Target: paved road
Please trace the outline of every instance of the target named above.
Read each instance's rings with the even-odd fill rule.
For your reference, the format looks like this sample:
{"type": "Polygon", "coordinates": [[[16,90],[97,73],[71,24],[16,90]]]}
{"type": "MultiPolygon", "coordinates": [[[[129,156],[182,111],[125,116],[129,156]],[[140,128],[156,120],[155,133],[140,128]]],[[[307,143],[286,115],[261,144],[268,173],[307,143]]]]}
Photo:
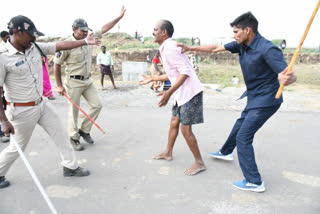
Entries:
{"type": "MultiPolygon", "coordinates": [[[[101,92],[106,93],[104,101],[105,106],[97,122],[107,132],[105,136],[95,127],[92,133],[96,141],[94,145],[85,144],[86,150],[76,153],[81,164],[91,170],[91,176],[83,178],[63,178],[56,148],[41,127],[37,127],[32,137],[30,144],[25,152],[29,160],[56,207],[59,213],[70,214],[104,213],[119,214],[129,213],[136,214],[190,214],[243,213],[250,214],[263,213],[320,214],[320,152],[319,112],[280,111],[259,131],[255,138],[255,152],[258,165],[267,189],[265,193],[243,192],[232,187],[232,181],[243,178],[237,159],[231,163],[211,159],[206,154],[220,148],[231,129],[234,122],[241,113],[236,110],[219,110],[205,106],[205,123],[194,127],[194,132],[198,140],[202,154],[208,169],[204,172],[192,177],[184,176],[183,171],[192,164],[193,158],[181,134],[177,139],[173,161],[160,161],[151,159],[152,155],[162,151],[166,144],[170,112],[170,107],[160,109],[156,107],[156,98],[150,96],[149,92],[145,91],[140,101],[132,98],[138,89],[134,88],[125,93],[133,93],[131,98],[121,96],[123,91],[113,92],[119,95],[108,97],[108,92],[101,92]]],[[[13,166],[7,176],[11,183],[11,187],[0,190],[0,214],[45,214],[50,212],[20,158],[13,166]]],[[[67,103],[60,97],[54,103],[61,118],[67,118],[67,103]]],[[[1,151],[6,144],[0,144],[1,151]]]]}

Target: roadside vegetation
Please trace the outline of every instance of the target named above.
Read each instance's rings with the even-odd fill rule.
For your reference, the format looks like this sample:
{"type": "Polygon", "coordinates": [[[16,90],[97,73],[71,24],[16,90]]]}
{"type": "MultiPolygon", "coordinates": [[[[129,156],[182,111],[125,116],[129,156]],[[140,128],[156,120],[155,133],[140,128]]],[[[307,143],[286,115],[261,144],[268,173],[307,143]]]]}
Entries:
{"type": "MultiPolygon", "coordinates": [[[[234,76],[238,77],[240,81],[238,86],[235,87],[240,87],[244,86],[244,82],[241,70],[240,65],[234,65],[216,64],[210,63],[212,64],[206,64],[200,63],[200,67],[199,78],[202,83],[211,84],[218,84],[220,88],[231,87],[229,86],[234,86],[231,81],[234,76]]],[[[296,83],[291,86],[284,88],[287,90],[293,90],[297,86],[301,86],[306,87],[312,89],[320,89],[320,64],[297,64],[293,66],[293,69],[296,73],[298,79],[296,83]]]]}
{"type": "MultiPolygon", "coordinates": [[[[200,69],[199,78],[202,83],[211,84],[218,84],[219,88],[223,88],[233,86],[231,79],[235,76],[239,78],[240,82],[236,87],[244,87],[244,82],[242,76],[241,70],[239,65],[217,64],[209,59],[205,59],[200,62],[200,69]]],[[[159,45],[153,41],[153,37],[144,37],[144,44],[141,43],[141,41],[126,33],[109,33],[103,37],[102,44],[106,46],[107,50],[128,51],[133,51],[149,49],[155,49],[159,48],[159,45]]],[[[295,64],[293,68],[295,70],[298,77],[297,83],[284,89],[288,90],[293,90],[297,85],[310,88],[320,89],[320,61],[319,64],[295,64]]],[[[185,38],[175,38],[176,42],[181,42],[189,46],[191,45],[191,38],[185,38]]],[[[300,53],[318,53],[319,49],[313,48],[315,49],[301,49],[300,53]]],[[[282,40],[276,39],[271,41],[278,47],[282,40]]],[[[283,53],[293,53],[296,49],[285,49],[283,53]]],[[[100,47],[95,47],[93,55],[95,55],[100,51],[100,47]]],[[[99,78],[99,72],[96,71],[95,78],[99,78]]],[[[121,73],[120,76],[116,76],[116,80],[121,80],[121,73]]],[[[49,38],[50,41],[55,39],[49,38]]]]}

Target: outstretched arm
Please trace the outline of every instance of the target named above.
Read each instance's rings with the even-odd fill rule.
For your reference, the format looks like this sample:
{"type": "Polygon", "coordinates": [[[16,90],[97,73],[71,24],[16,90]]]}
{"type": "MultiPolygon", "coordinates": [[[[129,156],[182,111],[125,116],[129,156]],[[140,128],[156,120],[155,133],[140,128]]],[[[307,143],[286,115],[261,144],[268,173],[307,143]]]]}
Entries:
{"type": "Polygon", "coordinates": [[[120,14],[117,18],[109,22],[103,26],[102,27],[101,29],[102,33],[103,34],[107,32],[115,26],[120,20],[121,19],[122,19],[126,11],[125,7],[123,6],[122,6],[120,14]]]}
{"type": "Polygon", "coordinates": [[[149,83],[153,81],[164,81],[169,80],[168,75],[166,74],[162,74],[164,75],[156,76],[142,75],[144,79],[139,81],[139,85],[144,85],[149,83]]]}
{"type": "Polygon", "coordinates": [[[56,52],[58,52],[64,50],[68,50],[76,48],[81,46],[88,45],[99,45],[101,44],[101,40],[99,38],[93,37],[93,34],[90,34],[86,39],[73,41],[67,41],[57,42],[56,45],[56,52]]]}
{"type": "Polygon", "coordinates": [[[191,46],[189,47],[182,43],[177,43],[177,46],[182,48],[182,53],[186,52],[187,51],[196,51],[203,52],[214,53],[219,52],[226,51],[225,47],[222,45],[207,45],[195,46],[191,46]]]}

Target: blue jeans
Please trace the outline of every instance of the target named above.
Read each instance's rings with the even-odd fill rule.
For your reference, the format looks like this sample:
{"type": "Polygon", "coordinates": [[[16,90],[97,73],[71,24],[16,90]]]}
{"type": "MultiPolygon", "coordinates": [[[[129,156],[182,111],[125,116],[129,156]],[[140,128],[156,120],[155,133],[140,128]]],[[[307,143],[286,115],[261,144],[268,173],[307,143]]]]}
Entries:
{"type": "Polygon", "coordinates": [[[253,145],[252,147],[253,139],[255,134],[272,115],[279,109],[281,104],[269,107],[257,108],[248,110],[244,108],[240,118],[236,122],[228,138],[225,143],[221,149],[221,153],[226,155],[231,153],[237,145],[237,150],[239,162],[241,169],[246,180],[251,183],[260,184],[261,182],[261,177],[258,171],[255,159],[253,145]]]}
{"type": "Polygon", "coordinates": [[[0,136],[4,136],[4,134],[1,129],[1,124],[0,126],[0,136]]]}

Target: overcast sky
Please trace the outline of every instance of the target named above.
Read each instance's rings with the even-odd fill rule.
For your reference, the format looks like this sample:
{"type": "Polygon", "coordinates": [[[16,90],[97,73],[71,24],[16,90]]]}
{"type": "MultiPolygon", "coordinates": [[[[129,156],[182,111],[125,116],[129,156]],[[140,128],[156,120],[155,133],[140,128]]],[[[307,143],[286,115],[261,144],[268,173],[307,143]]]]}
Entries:
{"type": "MultiPolygon", "coordinates": [[[[24,15],[32,19],[38,29],[42,32],[51,37],[56,36],[66,36],[72,33],[71,27],[73,20],[80,17],[85,19],[91,28],[98,29],[104,24],[119,15],[121,7],[124,3],[127,9],[126,15],[119,23],[120,27],[116,26],[109,32],[126,32],[133,35],[136,30],[144,36],[151,36],[154,25],[158,19],[167,19],[171,21],[175,28],[174,37],[199,37],[203,43],[211,43],[222,40],[219,38],[232,38],[232,29],[229,24],[230,22],[243,13],[250,11],[255,15],[259,22],[259,32],[265,37],[270,40],[275,39],[286,39],[288,47],[297,47],[318,0],[306,0],[302,1],[282,0],[187,0],[180,1],[176,0],[163,0],[159,1],[141,0],[125,0],[105,1],[91,0],[87,1],[61,0],[44,1],[34,0],[17,0],[5,1],[1,2],[0,30],[7,30],[7,24],[11,17],[18,15],[24,15]]],[[[320,14],[317,14],[312,25],[308,35],[304,43],[303,47],[319,47],[320,41],[320,14]]]]}

